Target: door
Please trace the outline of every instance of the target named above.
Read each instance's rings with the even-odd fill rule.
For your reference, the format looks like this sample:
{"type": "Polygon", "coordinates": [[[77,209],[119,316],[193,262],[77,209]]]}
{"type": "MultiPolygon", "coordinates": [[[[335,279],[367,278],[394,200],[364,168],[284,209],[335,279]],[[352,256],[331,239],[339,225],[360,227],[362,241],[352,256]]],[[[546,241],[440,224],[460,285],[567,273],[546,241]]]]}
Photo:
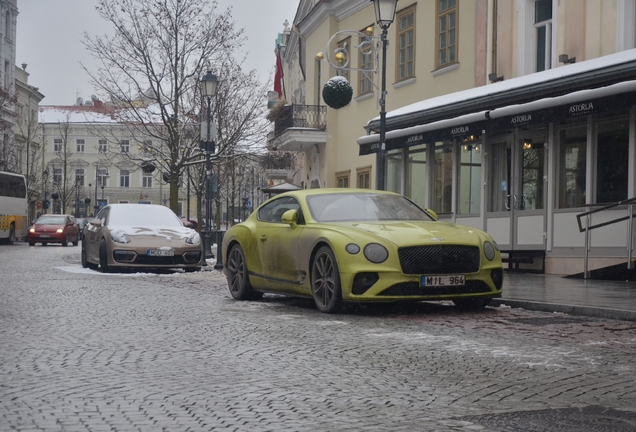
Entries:
{"type": "Polygon", "coordinates": [[[546,250],[546,196],[545,189],[547,173],[545,169],[547,154],[546,136],[545,132],[520,133],[490,138],[487,143],[487,173],[486,230],[495,239],[501,250],[546,250]]]}

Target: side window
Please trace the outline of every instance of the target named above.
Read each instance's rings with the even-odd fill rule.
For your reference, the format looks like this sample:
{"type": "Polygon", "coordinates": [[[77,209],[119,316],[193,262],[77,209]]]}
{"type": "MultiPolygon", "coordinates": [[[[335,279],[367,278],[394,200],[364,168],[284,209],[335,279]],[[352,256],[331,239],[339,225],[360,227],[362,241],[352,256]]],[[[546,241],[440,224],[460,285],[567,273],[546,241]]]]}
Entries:
{"type": "MultiPolygon", "coordinates": [[[[300,210],[300,206],[296,199],[292,197],[284,197],[270,202],[263,206],[262,205],[258,211],[258,220],[268,222],[281,223],[281,217],[287,210],[300,210]]],[[[299,223],[302,217],[299,213],[299,223]]]]}

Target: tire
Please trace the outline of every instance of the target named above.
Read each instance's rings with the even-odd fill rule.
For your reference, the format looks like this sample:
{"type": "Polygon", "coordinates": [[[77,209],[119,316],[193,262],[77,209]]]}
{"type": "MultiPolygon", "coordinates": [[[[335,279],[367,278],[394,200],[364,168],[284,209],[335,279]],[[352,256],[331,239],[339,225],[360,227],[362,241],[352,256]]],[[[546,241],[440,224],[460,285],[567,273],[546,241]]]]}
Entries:
{"type": "Polygon", "coordinates": [[[187,273],[196,272],[201,271],[201,267],[188,267],[183,270],[187,273]]]}
{"type": "Polygon", "coordinates": [[[244,253],[240,245],[237,244],[232,246],[228,254],[226,266],[227,272],[228,287],[233,298],[237,300],[247,300],[256,299],[262,297],[262,293],[255,292],[251,286],[249,280],[249,276],[244,253]]]}
{"type": "Polygon", "coordinates": [[[28,242],[29,246],[35,246],[35,242],[28,242]]]}
{"type": "Polygon", "coordinates": [[[492,298],[459,298],[452,300],[456,307],[466,310],[474,310],[483,309],[491,303],[492,298]]]}
{"type": "Polygon", "coordinates": [[[13,245],[15,242],[15,225],[12,223],[10,227],[9,234],[9,235],[6,241],[8,243],[6,244],[13,245]]]}
{"type": "Polygon", "coordinates": [[[99,266],[88,261],[87,256],[85,241],[82,241],[81,252],[81,263],[83,268],[88,268],[92,270],[96,270],[99,266]]]}
{"type": "Polygon", "coordinates": [[[108,256],[108,254],[106,242],[103,238],[100,242],[99,251],[99,259],[100,263],[99,265],[102,273],[109,273],[111,270],[108,264],[107,254],[108,256]]]}
{"type": "Polygon", "coordinates": [[[337,313],[341,310],[343,304],[339,271],[338,266],[334,255],[329,247],[323,246],[317,252],[311,265],[311,288],[315,304],[320,312],[332,314],[337,313]]]}
{"type": "Polygon", "coordinates": [[[78,234],[75,240],[75,241],[72,242],[73,247],[74,246],[78,246],[80,237],[79,238],[79,234],[78,234]]]}
{"type": "Polygon", "coordinates": [[[68,246],[68,234],[66,234],[63,243],[62,241],[62,246],[64,247],[68,246]]]}

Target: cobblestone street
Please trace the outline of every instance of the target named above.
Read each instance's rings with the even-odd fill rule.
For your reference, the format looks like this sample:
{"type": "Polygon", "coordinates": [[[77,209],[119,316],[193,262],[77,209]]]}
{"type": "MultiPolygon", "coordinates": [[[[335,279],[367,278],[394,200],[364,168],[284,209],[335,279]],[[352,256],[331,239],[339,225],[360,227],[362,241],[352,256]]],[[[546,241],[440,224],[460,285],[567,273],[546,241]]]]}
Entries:
{"type": "Polygon", "coordinates": [[[338,316],[320,314],[310,301],[268,295],[256,302],[236,302],[230,297],[224,276],[220,272],[103,274],[80,267],[80,247],[18,245],[0,247],[0,431],[201,431],[218,429],[244,431],[389,431],[437,430],[464,431],[553,430],[561,421],[579,431],[636,430],[636,323],[528,311],[501,307],[462,313],[449,303],[358,307],[338,316]]]}

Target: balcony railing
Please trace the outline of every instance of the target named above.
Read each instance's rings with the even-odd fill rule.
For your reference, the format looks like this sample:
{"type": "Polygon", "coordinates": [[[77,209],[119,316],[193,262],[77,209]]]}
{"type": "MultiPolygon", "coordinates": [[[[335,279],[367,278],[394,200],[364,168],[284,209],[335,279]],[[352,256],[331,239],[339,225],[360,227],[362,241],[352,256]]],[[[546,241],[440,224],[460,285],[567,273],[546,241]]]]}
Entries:
{"type": "Polygon", "coordinates": [[[274,133],[274,137],[278,136],[286,130],[290,128],[310,128],[320,130],[326,130],[326,121],[327,107],[318,105],[298,105],[292,104],[282,108],[281,113],[275,121],[274,133]]]}

